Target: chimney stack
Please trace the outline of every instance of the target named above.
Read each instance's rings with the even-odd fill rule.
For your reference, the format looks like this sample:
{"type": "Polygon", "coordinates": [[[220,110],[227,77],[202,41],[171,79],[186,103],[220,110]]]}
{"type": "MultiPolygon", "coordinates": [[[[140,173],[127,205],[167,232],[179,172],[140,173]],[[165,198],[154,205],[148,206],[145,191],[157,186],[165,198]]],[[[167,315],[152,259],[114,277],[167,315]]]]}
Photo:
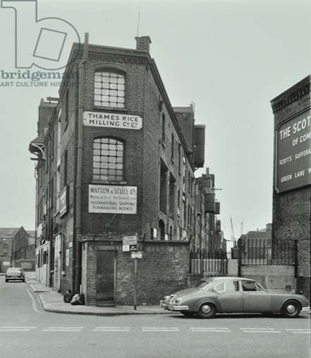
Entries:
{"type": "Polygon", "coordinates": [[[136,43],[136,50],[149,53],[150,49],[151,40],[149,36],[143,36],[139,37],[135,37],[136,43]]]}

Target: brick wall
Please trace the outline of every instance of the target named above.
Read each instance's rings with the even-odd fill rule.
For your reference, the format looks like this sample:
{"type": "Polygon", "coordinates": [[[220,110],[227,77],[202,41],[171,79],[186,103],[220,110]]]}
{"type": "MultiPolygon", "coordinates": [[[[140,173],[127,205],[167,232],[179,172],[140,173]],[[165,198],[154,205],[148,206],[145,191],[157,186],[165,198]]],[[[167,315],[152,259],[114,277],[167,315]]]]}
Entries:
{"type": "Polygon", "coordinates": [[[191,105],[190,107],[189,107],[176,107],[175,106],[174,111],[176,115],[183,134],[186,140],[187,145],[189,149],[193,149],[194,131],[194,111],[191,105]]]}
{"type": "MultiPolygon", "coordinates": [[[[280,193],[273,189],[273,223],[272,240],[276,241],[285,239],[298,240],[298,245],[297,280],[297,284],[300,290],[302,289],[310,299],[310,242],[311,212],[310,208],[311,204],[311,185],[280,193]]],[[[278,126],[291,117],[309,108],[310,106],[310,77],[307,77],[271,101],[274,114],[274,119],[275,137],[277,134],[277,130],[278,126]]],[[[274,158],[274,170],[277,164],[274,158]]],[[[274,183],[275,181],[275,173],[274,175],[274,183]]]]}
{"type": "Polygon", "coordinates": [[[137,284],[138,298],[138,304],[159,304],[159,302],[164,296],[185,288],[187,287],[187,283],[189,270],[189,243],[159,242],[154,243],[146,242],[143,245],[143,258],[138,260],[138,280],[137,284]]]}
{"type": "Polygon", "coordinates": [[[33,259],[21,259],[17,260],[14,260],[13,263],[13,267],[20,267],[24,269],[24,271],[29,271],[27,272],[35,271],[35,260],[33,259]]]}
{"type": "Polygon", "coordinates": [[[22,248],[27,247],[28,245],[28,235],[26,231],[25,231],[23,227],[21,227],[21,228],[16,234],[13,240],[13,252],[15,252],[22,248]]]}
{"type": "MultiPolygon", "coordinates": [[[[154,242],[146,242],[140,243],[143,254],[142,259],[137,259],[137,305],[158,305],[163,296],[170,294],[184,288],[188,287],[189,259],[189,243],[176,242],[170,241],[158,241],[154,242]]],[[[97,250],[104,245],[114,246],[116,251],[116,275],[115,302],[119,305],[133,305],[134,289],[134,259],[131,259],[131,252],[122,252],[122,245],[120,241],[110,241],[98,240],[83,243],[82,265],[84,273],[82,279],[83,291],[86,296],[86,305],[96,305],[96,267],[97,269],[96,254],[97,250]]]]}
{"type": "MultiPolygon", "coordinates": [[[[173,119],[165,103],[160,106],[161,93],[150,67],[150,63],[147,57],[142,57],[134,59],[128,56],[123,56],[121,61],[119,55],[120,50],[109,50],[109,54],[103,54],[91,49],[85,69],[85,84],[84,88],[85,102],[85,111],[93,111],[130,114],[143,117],[143,128],[139,130],[131,130],[102,127],[83,126],[83,151],[82,230],[83,235],[106,232],[110,235],[128,235],[136,233],[148,239],[150,238],[150,229],[154,227],[158,228],[159,220],[158,210],[159,204],[160,158],[168,168],[168,172],[174,176],[176,183],[175,207],[177,207],[177,190],[182,188],[183,180],[179,167],[178,148],[181,142],[176,128],[173,123],[173,119]],[[92,148],[94,137],[107,136],[116,138],[124,141],[126,145],[125,156],[125,185],[138,187],[137,208],[137,215],[94,214],[88,212],[88,187],[92,182],[92,148]],[[101,68],[117,69],[126,73],[126,109],[111,109],[101,110],[94,107],[94,72],[101,68]],[[166,117],[166,134],[165,145],[160,144],[161,132],[161,118],[163,112],[166,117]],[[172,161],[172,154],[171,137],[173,133],[174,139],[174,157],[172,161]]],[[[168,233],[170,224],[173,228],[173,235],[175,239],[180,239],[179,231],[176,226],[181,226],[181,221],[176,212],[172,222],[168,217],[163,217],[168,233]]],[[[190,106],[189,111],[183,120],[190,129],[185,132],[193,134],[193,112],[190,106]]],[[[188,190],[188,180],[186,193],[187,205],[194,206],[194,195],[188,190]]],[[[193,173],[190,163],[186,161],[186,174],[193,173]]],[[[183,148],[181,148],[181,157],[186,156],[183,148]]],[[[189,146],[193,145],[193,141],[188,138],[189,146]]],[[[76,102],[72,101],[69,106],[75,106],[76,102]]],[[[184,227],[188,232],[188,224],[184,227]]],[[[169,174],[167,178],[169,185],[169,174]]]]}

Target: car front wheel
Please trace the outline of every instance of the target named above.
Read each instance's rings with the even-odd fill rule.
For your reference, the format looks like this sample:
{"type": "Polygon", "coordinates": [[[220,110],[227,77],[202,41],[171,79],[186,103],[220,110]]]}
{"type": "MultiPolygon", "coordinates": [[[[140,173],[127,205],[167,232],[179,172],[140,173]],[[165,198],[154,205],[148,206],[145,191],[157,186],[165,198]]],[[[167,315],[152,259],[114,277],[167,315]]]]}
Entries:
{"type": "Polygon", "coordinates": [[[197,315],[201,318],[211,318],[215,316],[217,311],[215,306],[213,304],[209,303],[203,303],[200,307],[197,313],[197,315]]]}
{"type": "Polygon", "coordinates": [[[291,318],[297,317],[300,313],[301,309],[300,305],[297,301],[291,300],[285,303],[282,308],[282,312],[281,312],[284,317],[291,318]]]}

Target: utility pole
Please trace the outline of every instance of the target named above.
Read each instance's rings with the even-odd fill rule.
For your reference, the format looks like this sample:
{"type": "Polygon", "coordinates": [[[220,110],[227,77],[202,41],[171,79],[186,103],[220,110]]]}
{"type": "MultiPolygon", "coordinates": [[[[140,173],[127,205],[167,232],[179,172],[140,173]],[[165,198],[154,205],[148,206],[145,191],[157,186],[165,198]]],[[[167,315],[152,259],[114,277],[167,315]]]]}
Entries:
{"type": "Polygon", "coordinates": [[[135,258],[134,261],[134,310],[138,309],[137,308],[137,258],[135,258]]]}

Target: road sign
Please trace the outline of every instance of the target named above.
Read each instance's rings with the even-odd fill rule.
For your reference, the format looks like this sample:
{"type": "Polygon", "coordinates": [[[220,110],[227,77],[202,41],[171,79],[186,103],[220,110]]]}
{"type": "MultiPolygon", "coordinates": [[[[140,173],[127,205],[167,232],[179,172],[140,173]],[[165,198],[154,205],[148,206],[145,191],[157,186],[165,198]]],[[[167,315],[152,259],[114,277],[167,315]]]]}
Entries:
{"type": "Polygon", "coordinates": [[[123,245],[122,247],[122,251],[125,252],[126,252],[133,251],[131,252],[137,251],[137,245],[123,245]]]}
{"type": "Polygon", "coordinates": [[[136,235],[132,235],[134,236],[129,236],[123,237],[123,242],[122,251],[126,252],[131,251],[136,251],[137,249],[137,244],[138,240],[136,235]]]}
{"type": "Polygon", "coordinates": [[[142,257],[142,252],[140,251],[132,251],[131,254],[131,258],[137,259],[141,259],[142,257]]]}
{"type": "Polygon", "coordinates": [[[123,245],[122,247],[122,251],[125,252],[129,252],[130,250],[130,246],[128,245],[123,245]]]}

